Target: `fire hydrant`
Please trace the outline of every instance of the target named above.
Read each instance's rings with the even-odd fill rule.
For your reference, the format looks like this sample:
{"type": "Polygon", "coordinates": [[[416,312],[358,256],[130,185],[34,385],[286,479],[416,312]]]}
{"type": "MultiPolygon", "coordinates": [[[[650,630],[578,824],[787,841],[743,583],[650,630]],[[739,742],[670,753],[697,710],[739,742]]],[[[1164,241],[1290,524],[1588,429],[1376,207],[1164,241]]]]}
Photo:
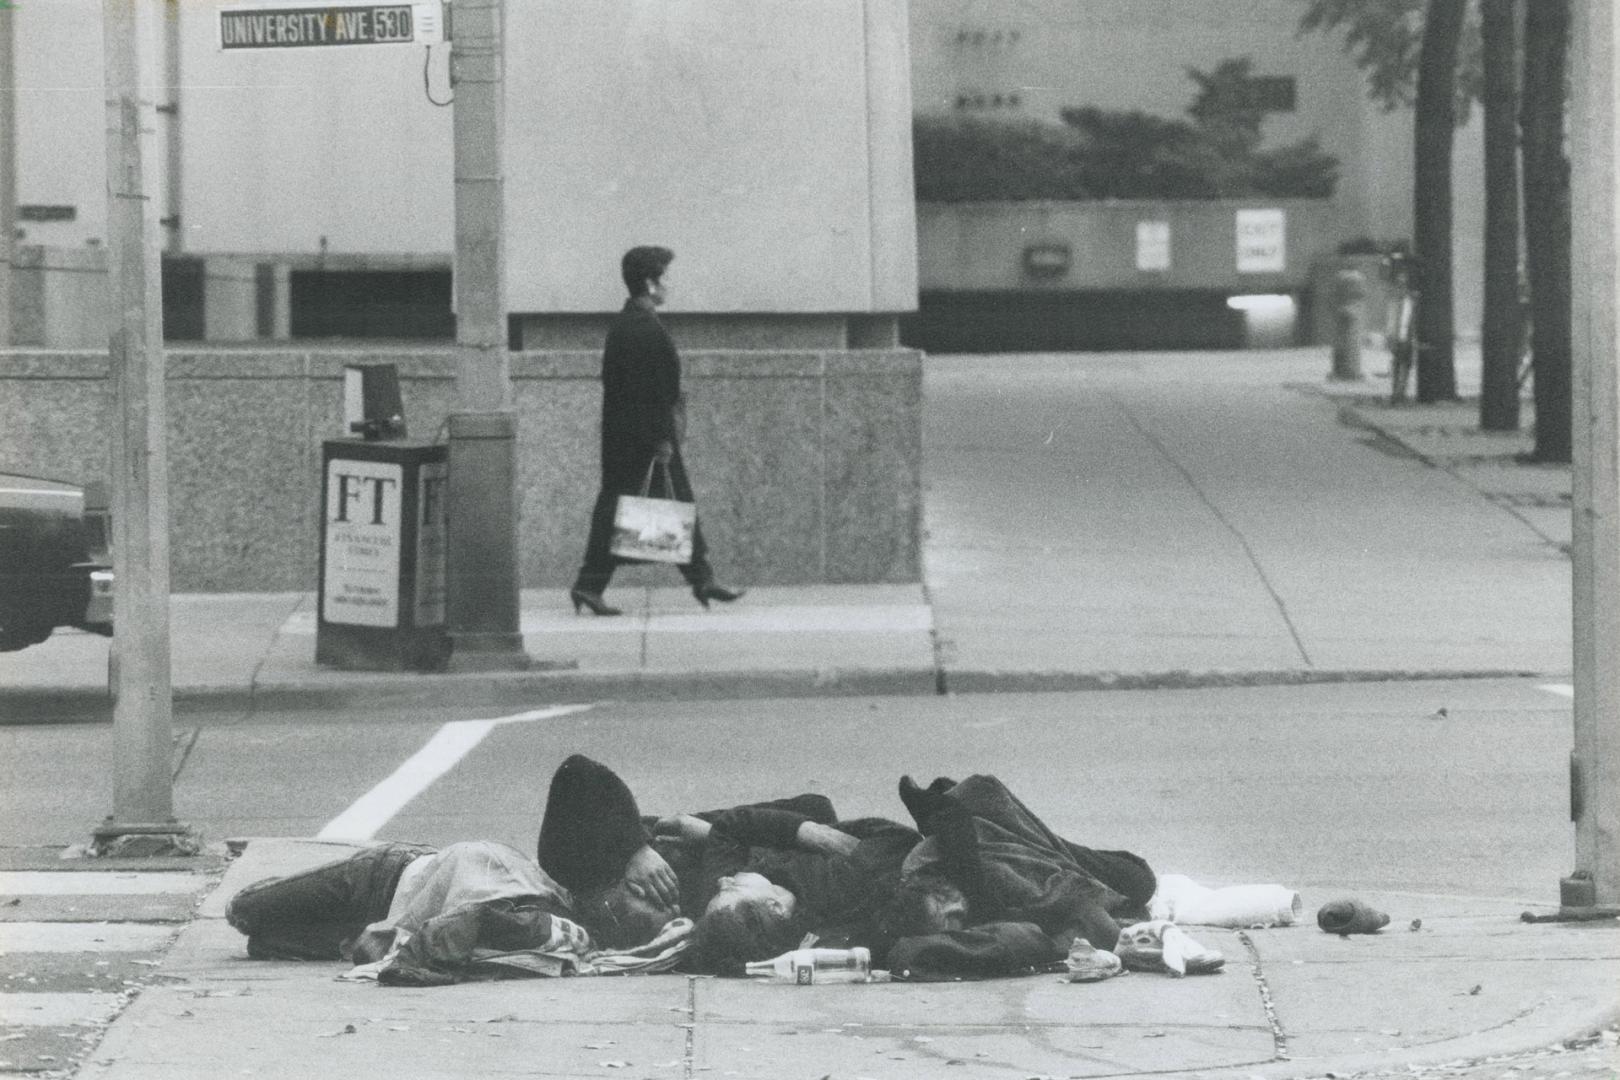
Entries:
{"type": "Polygon", "coordinates": [[[1335,274],[1334,285],[1335,314],[1331,380],[1357,381],[1361,379],[1361,350],[1364,327],[1364,301],[1368,291],[1365,275],[1354,269],[1344,269],[1335,274]]]}

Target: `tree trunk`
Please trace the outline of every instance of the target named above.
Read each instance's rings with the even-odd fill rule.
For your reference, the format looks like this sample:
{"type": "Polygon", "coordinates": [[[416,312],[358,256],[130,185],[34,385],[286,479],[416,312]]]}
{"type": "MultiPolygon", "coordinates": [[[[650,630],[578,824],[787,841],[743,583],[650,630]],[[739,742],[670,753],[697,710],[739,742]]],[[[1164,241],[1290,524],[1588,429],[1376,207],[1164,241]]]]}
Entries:
{"type": "Polygon", "coordinates": [[[1457,54],[1467,0],[1429,0],[1420,51],[1414,122],[1414,242],[1419,293],[1418,322],[1417,399],[1423,403],[1457,398],[1453,349],[1454,327],[1452,249],[1452,153],[1454,137],[1457,54]]]}
{"type": "Polygon", "coordinates": [[[1522,342],[1522,320],[1519,290],[1519,195],[1517,103],[1517,32],[1514,0],[1482,0],[1485,189],[1484,280],[1484,313],[1481,328],[1483,373],[1479,404],[1481,429],[1495,431],[1517,430],[1520,418],[1518,371],[1522,342]]]}
{"type": "Polygon", "coordinates": [[[1530,0],[1525,17],[1525,60],[1522,113],[1527,264],[1531,296],[1535,429],[1534,459],[1549,462],[1571,462],[1572,452],[1572,298],[1570,166],[1564,144],[1567,57],[1570,27],[1570,0],[1530,0]]]}

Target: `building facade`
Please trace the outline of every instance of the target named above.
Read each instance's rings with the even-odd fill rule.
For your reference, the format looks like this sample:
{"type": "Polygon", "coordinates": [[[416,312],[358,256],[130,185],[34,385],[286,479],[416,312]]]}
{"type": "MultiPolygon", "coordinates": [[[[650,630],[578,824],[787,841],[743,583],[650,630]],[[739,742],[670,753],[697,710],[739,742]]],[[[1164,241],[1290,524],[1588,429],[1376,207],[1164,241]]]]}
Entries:
{"type": "MultiPolygon", "coordinates": [[[[1290,0],[911,0],[913,95],[917,116],[1060,123],[1063,109],[1085,107],[1184,120],[1199,88],[1188,71],[1211,72],[1225,60],[1251,60],[1253,91],[1266,110],[1262,128],[1266,147],[1314,137],[1339,161],[1339,183],[1332,199],[1165,203],[925,204],[919,209],[921,315],[907,335],[924,348],[1014,349],[1160,347],[1256,344],[1254,313],[1267,308],[1250,294],[1275,298],[1290,314],[1291,332],[1261,327],[1265,343],[1309,340],[1311,323],[1321,324],[1332,255],[1347,241],[1387,243],[1410,239],[1412,214],[1412,111],[1386,112],[1367,96],[1365,78],[1334,36],[1298,33],[1303,4],[1290,0]],[[1240,222],[1258,212],[1284,216],[1284,265],[1250,273],[1243,265],[1240,222]],[[1062,273],[1040,256],[1062,251],[1062,273]]],[[[1458,132],[1455,164],[1457,332],[1477,336],[1481,314],[1483,192],[1481,125],[1475,117],[1458,132]]]]}
{"type": "MultiPolygon", "coordinates": [[[[1160,321],[1176,307],[1223,311],[1226,297],[1280,285],[1303,306],[1314,293],[1313,263],[1347,240],[1399,241],[1411,234],[1411,111],[1385,112],[1366,98],[1364,77],[1331,36],[1298,34],[1298,0],[810,0],[665,0],[661,3],[530,0],[508,4],[508,284],[514,343],[527,348],[593,348],[618,292],[609,253],[636,241],[659,240],[680,251],[677,320],[696,345],[834,347],[893,342],[895,319],[965,291],[963,311],[1027,292],[1045,305],[1074,292],[1093,323],[1109,316],[1103,293],[1160,321]],[[1085,106],[1182,118],[1197,89],[1188,73],[1247,57],[1270,106],[1263,129],[1271,146],[1313,135],[1341,162],[1337,193],[1319,209],[1289,213],[1317,247],[1291,251],[1286,281],[1209,280],[1194,288],[1085,241],[1103,222],[1030,242],[1067,245],[1080,277],[1028,274],[1005,263],[1007,242],[965,248],[961,237],[986,232],[985,208],[923,207],[920,240],[911,199],[909,117],[919,115],[1058,121],[1063,108],[1085,106]]],[[[153,0],[145,41],[155,100],[153,164],[166,230],[168,325],[174,339],[444,338],[451,334],[452,174],[447,47],[222,50],[217,4],[153,0]]],[[[19,188],[26,253],[21,305],[28,312],[66,312],[88,292],[77,277],[102,235],[100,86],[100,9],[94,0],[17,8],[19,188]]],[[[1472,336],[1480,318],[1481,151],[1477,119],[1459,133],[1456,167],[1458,331],[1472,336]]],[[[1235,208],[1172,238],[1171,249],[1201,265],[1235,245],[1235,208]]],[[[1181,205],[1140,219],[1154,229],[1209,210],[1181,205]]],[[[28,345],[84,341],[56,315],[56,337],[24,336],[28,345]]],[[[1007,210],[1005,229],[1027,228],[1028,207],[1007,210]]],[[[1061,210],[1075,220],[1117,212],[1086,206],[1061,210]]]]}

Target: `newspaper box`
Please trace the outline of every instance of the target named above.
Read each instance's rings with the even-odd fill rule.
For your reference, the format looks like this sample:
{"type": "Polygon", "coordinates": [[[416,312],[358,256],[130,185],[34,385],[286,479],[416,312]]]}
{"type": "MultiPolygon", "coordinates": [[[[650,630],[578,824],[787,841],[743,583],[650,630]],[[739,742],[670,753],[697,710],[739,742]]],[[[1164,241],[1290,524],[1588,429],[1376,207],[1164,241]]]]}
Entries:
{"type": "Polygon", "coordinates": [[[400,671],[437,671],[447,666],[451,645],[446,624],[446,579],[448,446],[404,439],[335,439],[322,442],[322,513],[316,646],[316,663],[345,670],[400,671]]]}

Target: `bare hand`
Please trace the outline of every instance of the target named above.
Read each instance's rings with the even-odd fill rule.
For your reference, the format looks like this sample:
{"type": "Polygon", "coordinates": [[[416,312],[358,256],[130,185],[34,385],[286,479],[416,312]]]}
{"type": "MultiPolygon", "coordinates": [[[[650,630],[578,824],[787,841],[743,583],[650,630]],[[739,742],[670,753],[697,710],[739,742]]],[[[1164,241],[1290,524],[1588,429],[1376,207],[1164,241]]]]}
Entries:
{"type": "Polygon", "coordinates": [[[644,845],[631,856],[626,866],[624,876],[628,890],[633,894],[644,899],[655,899],[667,907],[675,907],[679,901],[679,883],[673,870],[663,858],[649,846],[644,845]]]}
{"type": "Polygon", "coordinates": [[[684,843],[700,843],[707,839],[710,829],[709,823],[691,814],[674,814],[660,819],[654,826],[654,836],[672,838],[684,843]]]}

